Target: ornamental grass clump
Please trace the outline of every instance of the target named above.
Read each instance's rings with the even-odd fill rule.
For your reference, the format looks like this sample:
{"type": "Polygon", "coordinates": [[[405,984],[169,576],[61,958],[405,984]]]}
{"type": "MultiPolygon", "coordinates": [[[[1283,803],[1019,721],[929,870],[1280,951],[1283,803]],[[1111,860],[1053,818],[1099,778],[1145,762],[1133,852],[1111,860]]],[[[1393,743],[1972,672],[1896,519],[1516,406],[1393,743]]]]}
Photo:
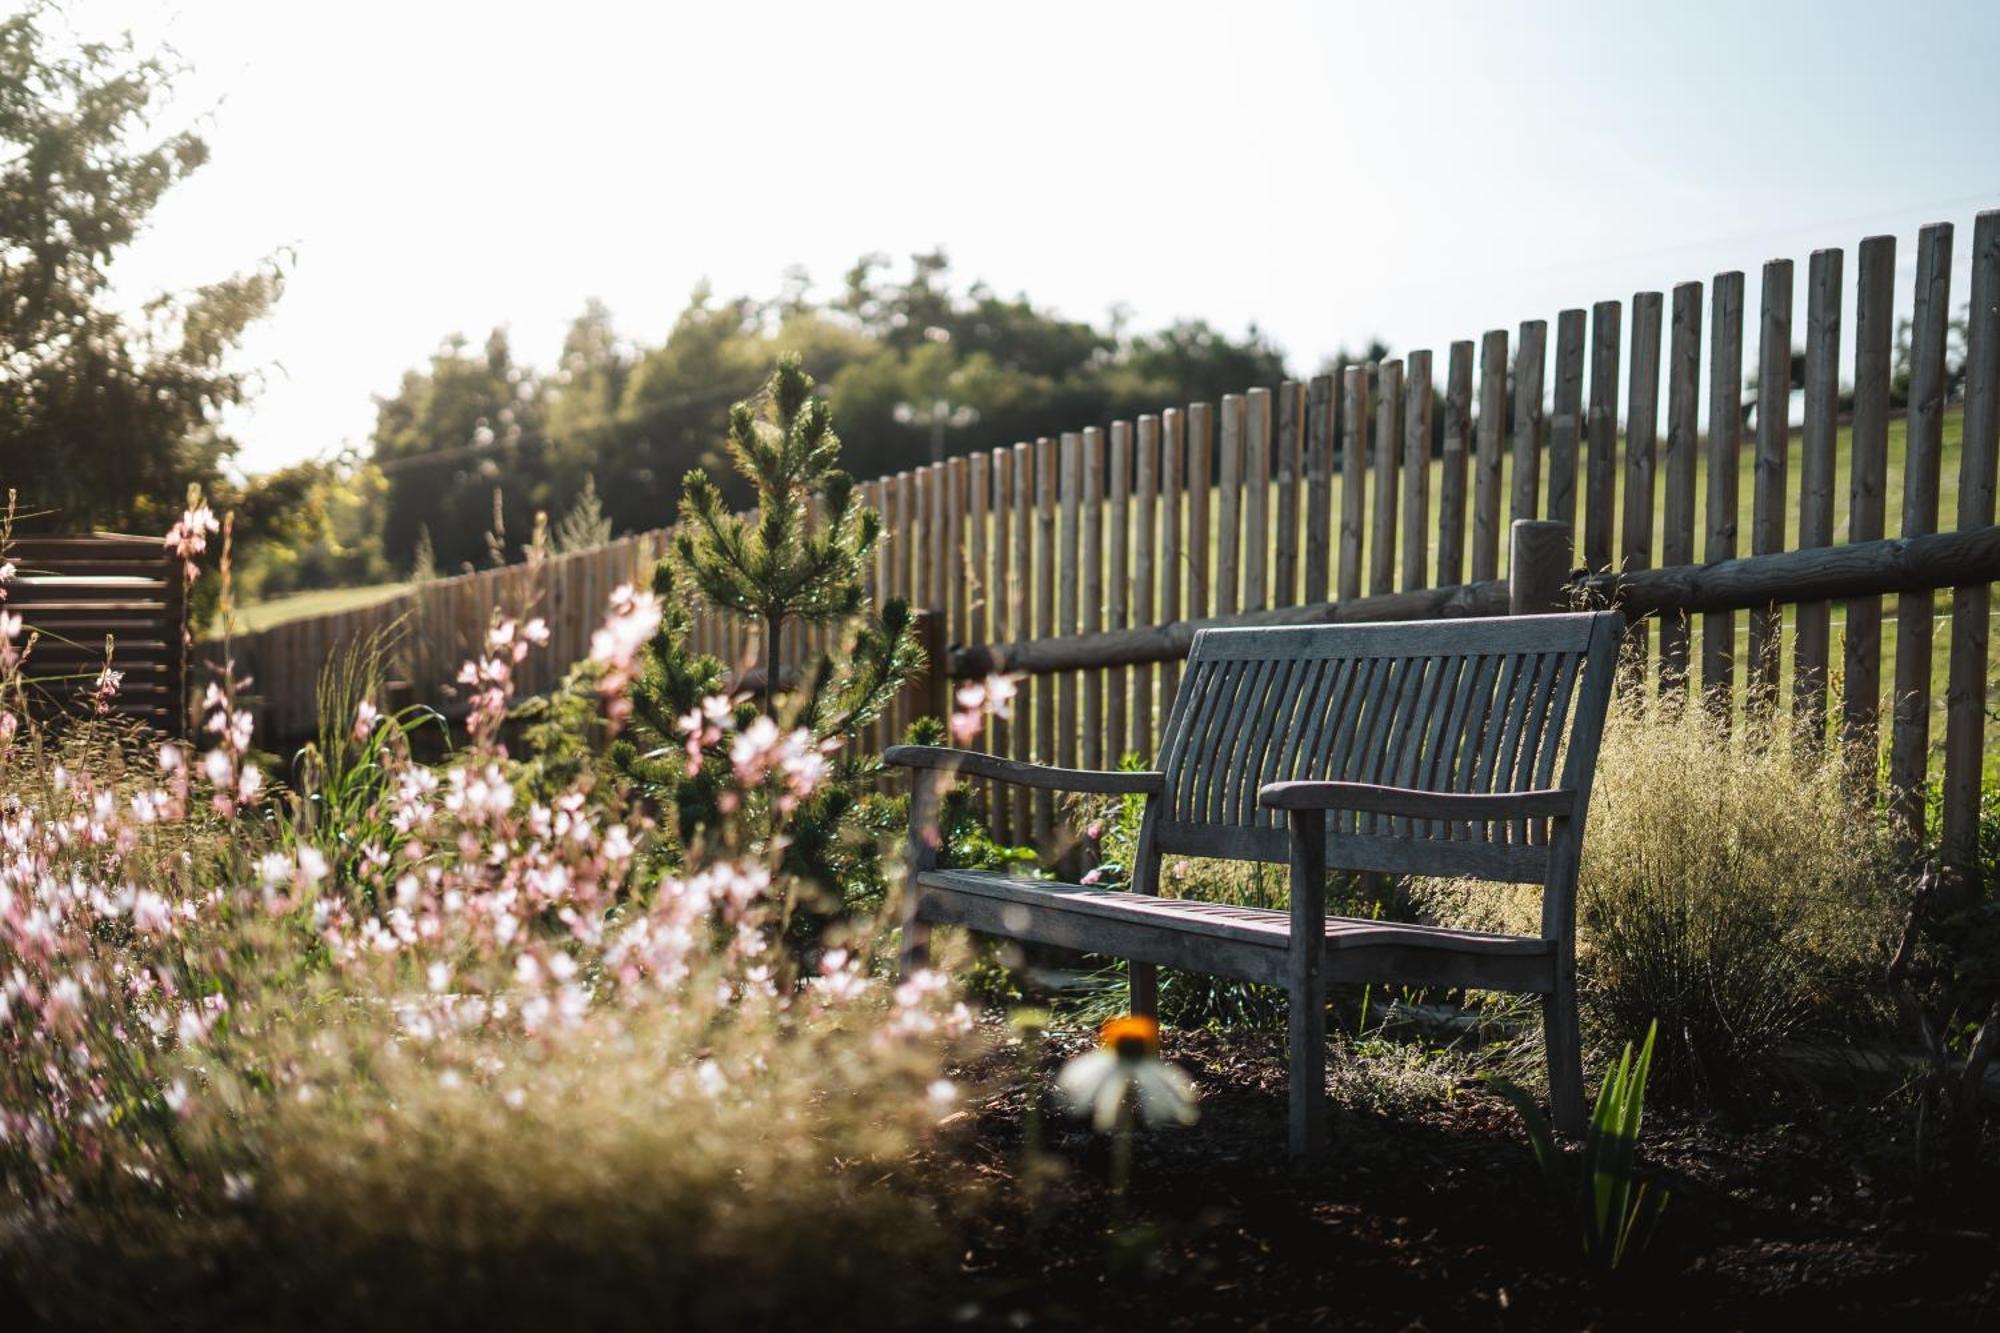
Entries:
{"type": "MultiPolygon", "coordinates": [[[[953,1098],[941,1061],[971,1022],[934,973],[892,984],[873,963],[874,922],[839,922],[808,964],[784,947],[783,813],[812,796],[824,770],[780,728],[742,727],[736,701],[721,698],[689,720],[730,753],[726,805],[761,812],[757,837],[735,837],[726,821],[708,839],[665,856],[654,820],[599,763],[577,765],[565,781],[502,741],[519,664],[546,644],[547,628],[527,610],[495,613],[481,649],[458,677],[470,705],[465,744],[431,766],[411,754],[417,715],[386,715],[364,696],[341,726],[351,748],[301,768],[300,789],[280,788],[257,758],[243,681],[226,670],[206,695],[195,740],[161,745],[86,719],[49,734],[22,709],[20,644],[0,655],[0,1271],[0,1300],[60,1326],[125,1325],[137,1309],[168,1310],[188,1326],[438,1327],[548,1320],[574,1326],[806,1323],[832,1294],[867,1276],[884,1316],[925,1297],[927,1265],[955,1254],[925,1198],[897,1183],[953,1098]]],[[[617,730],[635,656],[662,614],[649,592],[621,587],[561,717],[589,703],[598,737],[617,730]]]]}
{"type": "MultiPolygon", "coordinates": [[[[1896,873],[1887,838],[1874,809],[1854,800],[1838,753],[1813,750],[1782,735],[1728,735],[1702,710],[1628,705],[1614,711],[1605,731],[1584,845],[1578,907],[1578,964],[1585,1021],[1604,1051],[1641,1038],[1657,1016],[1658,1040],[1651,1082],[1659,1099],[1722,1101],[1771,1085],[1774,1051],[1787,1040],[1851,1030],[1872,1013],[1869,982],[1893,933],[1896,873]]],[[[1537,933],[1540,893],[1449,882],[1419,888],[1419,905],[1447,923],[1537,933]]]]}

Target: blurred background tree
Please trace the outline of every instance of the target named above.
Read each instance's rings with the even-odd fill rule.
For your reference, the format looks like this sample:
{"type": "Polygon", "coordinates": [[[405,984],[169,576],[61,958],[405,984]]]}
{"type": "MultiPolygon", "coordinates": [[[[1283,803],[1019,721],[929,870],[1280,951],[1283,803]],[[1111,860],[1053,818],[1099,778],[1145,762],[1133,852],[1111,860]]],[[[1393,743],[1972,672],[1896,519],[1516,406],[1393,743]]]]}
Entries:
{"type": "Polygon", "coordinates": [[[112,309],[108,290],[110,265],[139,233],[165,193],[205,163],[208,147],[191,129],[163,131],[157,122],[179,69],[164,56],[139,54],[130,43],[77,43],[63,38],[60,10],[34,2],[0,22],[0,474],[30,510],[53,511],[42,527],[164,532],[193,481],[205,487],[217,507],[239,510],[238,536],[250,541],[291,528],[318,477],[311,464],[248,483],[233,481],[225,466],[236,446],[217,426],[219,413],[255,390],[256,374],[230,364],[246,328],[268,312],[283,290],[283,254],[186,293],[159,294],[134,318],[112,309]]]}
{"type": "Polygon", "coordinates": [[[729,504],[740,507],[751,497],[725,468],[716,443],[727,436],[729,404],[755,394],[773,361],[796,354],[843,422],[843,462],[856,477],[869,478],[960,454],[1284,380],[1285,357],[1253,327],[1240,339],[1194,319],[1148,334],[1129,335],[1115,311],[1104,329],[1039,308],[1024,294],[1003,298],[982,282],[959,286],[942,250],[913,255],[900,273],[884,254],[865,255],[848,270],[833,298],[817,301],[809,274],[790,268],[774,297],[720,299],[705,285],[693,292],[662,344],[649,348],[619,334],[604,303],[591,300],[572,324],[553,371],[541,376],[489,350],[484,364],[455,336],[424,371],[411,371],[397,395],[381,400],[372,453],[389,487],[381,544],[391,567],[408,569],[425,525],[444,572],[480,558],[495,484],[504,486],[509,530],[525,530],[537,508],[557,516],[576,511],[590,485],[602,517],[618,533],[670,523],[691,467],[717,474],[729,504]]]}

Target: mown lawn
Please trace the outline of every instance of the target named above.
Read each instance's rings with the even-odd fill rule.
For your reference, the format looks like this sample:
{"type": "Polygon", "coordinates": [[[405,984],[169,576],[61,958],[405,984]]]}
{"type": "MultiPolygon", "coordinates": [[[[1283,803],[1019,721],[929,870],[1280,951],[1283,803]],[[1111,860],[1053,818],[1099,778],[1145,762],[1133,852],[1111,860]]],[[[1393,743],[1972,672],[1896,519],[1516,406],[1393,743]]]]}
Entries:
{"type": "MultiPolygon", "coordinates": [[[[379,603],[408,590],[411,585],[407,581],[360,586],[312,590],[239,605],[235,612],[235,627],[238,632],[253,632],[293,620],[351,610],[379,603]]],[[[217,624],[211,632],[220,631],[217,624]]]]}

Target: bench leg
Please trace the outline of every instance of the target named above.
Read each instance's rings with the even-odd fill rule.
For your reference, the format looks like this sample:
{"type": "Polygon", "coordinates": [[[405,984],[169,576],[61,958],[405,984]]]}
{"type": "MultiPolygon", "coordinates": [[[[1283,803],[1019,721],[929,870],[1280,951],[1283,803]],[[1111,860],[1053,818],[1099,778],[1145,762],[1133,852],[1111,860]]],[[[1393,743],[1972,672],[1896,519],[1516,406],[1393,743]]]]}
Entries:
{"type": "Polygon", "coordinates": [[[1158,972],[1156,964],[1128,961],[1129,990],[1129,1011],[1134,1015],[1158,1019],[1158,972]]]}
{"type": "Polygon", "coordinates": [[[1289,1146],[1293,1158],[1312,1158],[1324,1150],[1327,1134],[1325,987],[1315,972],[1312,982],[1303,987],[1293,987],[1290,992],[1288,1048],[1289,1146]]]}
{"type": "Polygon", "coordinates": [[[930,960],[929,936],[931,927],[917,916],[918,894],[913,882],[907,886],[901,925],[901,940],[898,955],[899,976],[906,980],[912,973],[928,968],[930,960]]]}
{"type": "Polygon", "coordinates": [[[1542,997],[1552,1116],[1557,1131],[1568,1137],[1582,1137],[1588,1120],[1581,1062],[1580,1026],[1573,974],[1559,977],[1556,989],[1542,997]]]}
{"type": "Polygon", "coordinates": [[[1289,993],[1288,1042],[1289,1147],[1294,1159],[1316,1156],[1325,1147],[1327,1114],[1324,949],[1325,911],[1325,814],[1318,810],[1291,811],[1290,906],[1287,989],[1289,993]]]}
{"type": "Polygon", "coordinates": [[[943,780],[934,770],[916,769],[912,771],[909,832],[906,843],[901,910],[901,939],[898,956],[899,973],[904,978],[930,965],[929,924],[921,920],[918,875],[935,867],[938,860],[940,785],[943,780]]]}

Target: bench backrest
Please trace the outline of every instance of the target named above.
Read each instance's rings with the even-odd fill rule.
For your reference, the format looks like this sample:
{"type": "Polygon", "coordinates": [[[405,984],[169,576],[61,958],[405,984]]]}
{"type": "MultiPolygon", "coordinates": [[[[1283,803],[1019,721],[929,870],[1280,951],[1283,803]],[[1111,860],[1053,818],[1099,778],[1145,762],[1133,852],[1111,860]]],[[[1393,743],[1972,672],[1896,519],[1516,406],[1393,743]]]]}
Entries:
{"type": "MultiPolygon", "coordinates": [[[[1588,794],[1623,628],[1620,612],[1375,624],[1207,630],[1197,633],[1161,747],[1166,790],[1155,829],[1158,852],[1268,861],[1285,861],[1290,838],[1284,814],[1259,807],[1258,789],[1279,780],[1338,780],[1447,792],[1500,793],[1562,787],[1588,794]]],[[[1471,824],[1335,813],[1328,817],[1328,865],[1346,869],[1475,877],[1508,882],[1548,882],[1550,818],[1471,824]]]]}

